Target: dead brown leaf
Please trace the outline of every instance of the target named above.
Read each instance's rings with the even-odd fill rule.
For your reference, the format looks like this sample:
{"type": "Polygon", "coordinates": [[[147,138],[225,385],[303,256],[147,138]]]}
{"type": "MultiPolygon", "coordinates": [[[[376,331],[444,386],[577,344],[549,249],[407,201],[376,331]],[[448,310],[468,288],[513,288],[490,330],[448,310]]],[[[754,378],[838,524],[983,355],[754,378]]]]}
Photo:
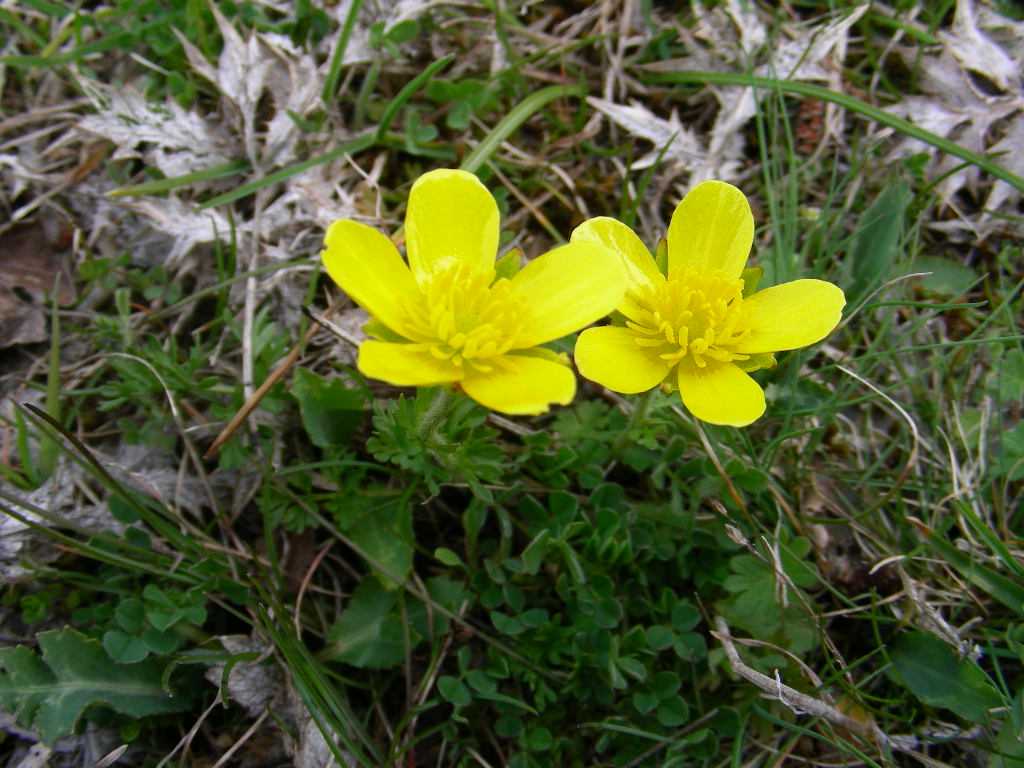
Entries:
{"type": "Polygon", "coordinates": [[[69,253],[64,243],[50,239],[40,222],[15,225],[0,237],[0,347],[45,341],[49,335],[46,326],[49,310],[46,303],[55,290],[58,305],[65,306],[75,301],[76,295],[73,276],[70,270],[69,253]]]}

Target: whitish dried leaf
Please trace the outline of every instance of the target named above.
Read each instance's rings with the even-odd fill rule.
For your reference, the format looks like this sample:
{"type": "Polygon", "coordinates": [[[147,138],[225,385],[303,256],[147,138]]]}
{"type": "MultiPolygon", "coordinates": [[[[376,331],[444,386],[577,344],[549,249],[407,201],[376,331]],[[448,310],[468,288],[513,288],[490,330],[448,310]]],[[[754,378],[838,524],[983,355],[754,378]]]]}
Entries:
{"type": "Polygon", "coordinates": [[[211,210],[198,212],[175,197],[162,198],[125,203],[125,206],[148,216],[158,230],[174,238],[174,244],[167,258],[168,262],[173,262],[188,252],[197,244],[213,242],[217,240],[227,240],[231,234],[231,223],[218,212],[211,210]]]}
{"type": "Polygon", "coordinates": [[[141,157],[169,176],[196,171],[227,162],[231,156],[229,136],[218,127],[191,110],[187,111],[172,101],[159,105],[148,102],[142,94],[131,88],[114,88],[90,82],[86,87],[98,114],[83,117],[78,124],[79,129],[102,137],[117,145],[113,159],[141,157]]]}
{"type": "MultiPolygon", "coordinates": [[[[386,31],[403,21],[419,18],[428,9],[437,4],[434,0],[399,0],[391,3],[363,3],[359,12],[344,54],[343,63],[347,65],[370,62],[382,56],[382,52],[370,45],[370,30],[373,25],[382,22],[386,31]]],[[[338,35],[344,26],[354,0],[343,0],[335,6],[334,14],[338,24],[338,35]]],[[[332,47],[337,43],[337,36],[326,41],[332,47]]]]}
{"type": "MultiPolygon", "coordinates": [[[[1024,113],[1018,113],[1007,128],[1002,138],[988,149],[1002,166],[1019,176],[1024,176],[1024,113]]],[[[996,181],[985,203],[986,213],[986,218],[1008,201],[1017,201],[1020,197],[1020,192],[1003,181],[996,181]]]]}
{"type": "Polygon", "coordinates": [[[51,310],[48,305],[48,300],[56,287],[58,303],[65,306],[75,300],[74,279],[69,269],[68,254],[55,245],[47,236],[41,224],[34,222],[13,227],[0,238],[0,348],[17,344],[39,342],[48,339],[48,320],[51,310]]]}
{"type": "MultiPolygon", "coordinates": [[[[41,509],[63,521],[65,527],[96,531],[123,532],[124,526],[112,516],[106,507],[82,503],[78,486],[82,470],[71,461],[61,458],[53,475],[39,488],[23,496],[25,503],[22,507],[16,502],[11,503],[26,519],[44,526],[54,525],[41,516],[29,511],[32,507],[41,509]]],[[[51,539],[34,531],[27,525],[7,515],[0,515],[0,579],[5,582],[30,575],[33,571],[33,564],[51,562],[61,556],[62,552],[51,539]]],[[[6,416],[13,421],[10,404],[6,416]]]]}
{"type": "Polygon", "coordinates": [[[675,168],[692,171],[704,161],[706,151],[696,133],[682,124],[674,110],[668,120],[659,117],[638,103],[626,106],[595,97],[588,97],[588,103],[633,136],[651,141],[655,146],[654,150],[633,163],[633,168],[645,168],[655,164],[660,154],[664,163],[675,168]]]}
{"type": "Polygon", "coordinates": [[[737,0],[727,0],[725,7],[726,12],[740,32],[740,48],[747,56],[754,57],[767,40],[767,28],[762,19],[762,14],[758,13],[755,5],[737,0]]]}
{"type": "MultiPolygon", "coordinates": [[[[943,41],[946,49],[936,55],[919,57],[914,49],[897,49],[907,63],[913,62],[918,67],[920,95],[910,96],[886,110],[979,154],[1003,151],[995,160],[1008,168],[1019,168],[1020,141],[1016,136],[1016,122],[1024,111],[1024,95],[1017,88],[996,96],[982,91],[969,74],[966,65],[951,47],[956,45],[956,36],[948,35],[943,41]]],[[[931,176],[942,179],[936,189],[946,204],[960,214],[954,198],[961,189],[971,188],[983,178],[977,167],[950,156],[943,156],[929,168],[931,176]]],[[[1019,199],[1021,193],[1003,182],[997,182],[991,191],[986,206],[991,210],[1019,199]]],[[[936,155],[936,148],[903,136],[897,141],[889,157],[898,157],[920,152],[936,155]]],[[[972,222],[961,216],[961,221],[951,223],[978,236],[985,236],[987,227],[981,226],[987,217],[972,222]]],[[[987,39],[987,44],[1000,47],[993,39],[987,39]]],[[[886,135],[890,131],[880,131],[878,135],[886,135]]]]}
{"type": "Polygon", "coordinates": [[[177,30],[173,30],[184,48],[188,59],[193,69],[211,82],[224,97],[227,103],[233,107],[238,119],[246,153],[254,161],[257,155],[255,114],[257,105],[264,90],[267,71],[272,62],[272,55],[262,49],[256,34],[252,32],[245,41],[214,4],[212,8],[223,42],[216,69],[205,59],[204,55],[177,30]]]}
{"type": "MultiPolygon", "coordinates": [[[[258,717],[270,702],[282,691],[283,678],[280,670],[273,662],[259,661],[239,661],[232,666],[226,682],[227,697],[245,708],[250,717],[258,717]]],[[[233,656],[241,654],[263,654],[268,648],[267,641],[244,635],[226,635],[217,637],[227,653],[233,656]]],[[[218,688],[222,685],[225,663],[211,665],[205,673],[206,679],[218,688]]]]}
{"type": "Polygon", "coordinates": [[[792,39],[783,41],[774,47],[769,60],[755,69],[756,74],[769,77],[773,76],[791,80],[827,80],[844,56],[849,29],[868,9],[868,5],[862,5],[843,18],[828,24],[803,27],[797,30],[792,39]]]}
{"type": "Polygon", "coordinates": [[[974,0],[958,0],[952,28],[950,32],[940,31],[937,35],[948,52],[952,54],[964,68],[984,75],[1003,90],[1010,90],[1019,87],[1021,80],[1019,64],[1015,63],[1002,47],[983,32],[979,27],[974,0]]]}
{"type": "Polygon", "coordinates": [[[262,155],[265,161],[278,165],[286,165],[296,158],[295,143],[299,130],[292,115],[303,118],[320,106],[320,96],[323,86],[323,77],[312,56],[298,51],[287,37],[280,35],[263,34],[260,39],[275,58],[267,70],[266,85],[275,105],[275,114],[267,124],[262,155]]]}

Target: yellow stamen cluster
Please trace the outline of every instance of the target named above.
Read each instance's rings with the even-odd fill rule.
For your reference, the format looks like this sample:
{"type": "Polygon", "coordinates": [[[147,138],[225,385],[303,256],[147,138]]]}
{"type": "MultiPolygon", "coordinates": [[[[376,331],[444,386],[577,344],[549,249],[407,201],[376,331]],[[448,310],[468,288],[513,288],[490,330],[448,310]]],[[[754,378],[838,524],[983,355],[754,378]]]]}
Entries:
{"type": "Polygon", "coordinates": [[[627,321],[627,326],[636,332],[635,341],[639,346],[657,350],[660,357],[673,366],[689,354],[697,367],[704,368],[708,358],[721,362],[746,360],[750,356],[734,352],[735,346],[748,336],[742,302],[743,279],[729,279],[719,270],[706,274],[677,267],[664,283],[643,288],[638,302],[643,309],[637,321],[627,321]]]}
{"type": "Polygon", "coordinates": [[[422,302],[404,302],[411,322],[406,332],[416,347],[427,350],[438,359],[449,360],[458,367],[468,365],[480,373],[488,373],[497,365],[508,368],[501,356],[515,345],[517,329],[522,325],[526,311],[523,300],[512,293],[509,280],[502,278],[495,281],[495,271],[472,271],[462,264],[456,264],[440,272],[425,286],[421,286],[422,302]]]}

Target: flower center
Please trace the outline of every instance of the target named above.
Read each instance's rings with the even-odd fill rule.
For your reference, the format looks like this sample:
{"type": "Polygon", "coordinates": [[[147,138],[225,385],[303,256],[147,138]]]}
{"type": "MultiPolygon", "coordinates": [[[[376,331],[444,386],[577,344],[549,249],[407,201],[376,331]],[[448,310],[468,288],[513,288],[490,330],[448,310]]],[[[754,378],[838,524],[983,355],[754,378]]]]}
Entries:
{"type": "Polygon", "coordinates": [[[421,287],[423,301],[407,302],[405,307],[412,320],[407,332],[417,348],[429,350],[438,359],[449,360],[458,367],[468,365],[482,373],[490,372],[497,365],[506,367],[500,357],[514,346],[518,330],[525,319],[526,309],[521,298],[512,294],[509,280],[505,278],[494,280],[496,271],[474,272],[462,264],[456,264],[436,274],[427,285],[421,287]]]}
{"type": "Polygon", "coordinates": [[[705,368],[708,358],[722,362],[745,360],[750,356],[735,352],[735,346],[749,335],[742,305],[743,279],[729,279],[719,270],[706,274],[693,272],[678,268],[669,273],[667,281],[656,286],[645,286],[642,290],[639,303],[644,310],[636,321],[628,321],[627,326],[636,332],[635,342],[640,346],[654,350],[670,365],[675,365],[689,355],[696,367],[705,368]]]}

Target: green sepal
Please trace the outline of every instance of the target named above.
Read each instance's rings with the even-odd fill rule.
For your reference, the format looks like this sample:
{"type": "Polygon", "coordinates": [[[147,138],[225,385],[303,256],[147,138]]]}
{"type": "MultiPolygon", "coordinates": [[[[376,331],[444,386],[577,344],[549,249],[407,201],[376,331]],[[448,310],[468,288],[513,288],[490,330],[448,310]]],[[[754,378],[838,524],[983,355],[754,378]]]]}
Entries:
{"type": "Polygon", "coordinates": [[[746,298],[755,292],[762,277],[764,272],[763,268],[759,267],[749,267],[744,269],[741,275],[744,285],[742,292],[742,297],[746,298]]]}
{"type": "Polygon", "coordinates": [[[521,269],[522,263],[522,252],[519,248],[514,248],[495,262],[496,280],[503,278],[510,279],[521,269]]]}
{"type": "Polygon", "coordinates": [[[759,353],[751,355],[747,360],[736,360],[732,362],[743,371],[748,373],[759,370],[773,368],[777,365],[777,361],[773,353],[759,353]]]}
{"type": "Polygon", "coordinates": [[[655,262],[658,269],[663,275],[668,276],[668,251],[667,238],[663,237],[658,242],[655,253],[655,262]]]}
{"type": "Polygon", "coordinates": [[[613,326],[622,327],[626,327],[629,318],[617,309],[611,312],[608,317],[613,326]]]}
{"type": "Polygon", "coordinates": [[[408,343],[409,340],[396,333],[376,318],[371,316],[367,322],[363,327],[363,331],[369,336],[380,341],[396,343],[408,343]]]}
{"type": "Polygon", "coordinates": [[[516,350],[509,353],[512,356],[532,357],[546,360],[568,366],[570,365],[569,359],[568,355],[558,352],[542,346],[537,346],[529,348],[516,350]]]}

